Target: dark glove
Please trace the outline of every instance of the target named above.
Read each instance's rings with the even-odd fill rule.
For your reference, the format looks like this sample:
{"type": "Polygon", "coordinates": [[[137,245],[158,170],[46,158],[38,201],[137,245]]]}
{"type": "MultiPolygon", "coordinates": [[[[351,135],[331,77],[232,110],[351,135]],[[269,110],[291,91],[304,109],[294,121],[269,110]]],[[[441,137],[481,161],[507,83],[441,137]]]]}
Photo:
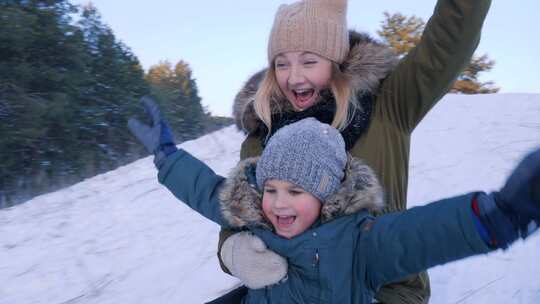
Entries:
{"type": "Polygon", "coordinates": [[[141,98],[141,102],[145,109],[151,121],[151,126],[142,123],[134,117],[130,118],[128,122],[128,127],[132,134],[144,145],[148,152],[154,154],[154,163],[158,169],[163,165],[167,156],[177,151],[173,136],[168,125],[154,100],[146,96],[141,98]]]}
{"type": "Polygon", "coordinates": [[[519,237],[524,239],[528,236],[540,226],[540,148],[525,157],[513,172],[502,189],[489,195],[477,196],[478,210],[477,214],[493,240],[497,247],[506,248],[519,237]]]}

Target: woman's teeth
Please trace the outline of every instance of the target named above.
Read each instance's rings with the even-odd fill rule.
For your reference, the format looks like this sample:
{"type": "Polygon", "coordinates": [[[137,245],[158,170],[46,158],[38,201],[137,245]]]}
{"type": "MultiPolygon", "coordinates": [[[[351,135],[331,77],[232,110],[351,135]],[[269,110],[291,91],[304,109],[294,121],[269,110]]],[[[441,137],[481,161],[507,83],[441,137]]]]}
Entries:
{"type": "Polygon", "coordinates": [[[314,94],[314,90],[312,89],[307,89],[305,90],[293,90],[293,92],[297,100],[297,101],[302,102],[308,101],[313,95],[314,94]]]}

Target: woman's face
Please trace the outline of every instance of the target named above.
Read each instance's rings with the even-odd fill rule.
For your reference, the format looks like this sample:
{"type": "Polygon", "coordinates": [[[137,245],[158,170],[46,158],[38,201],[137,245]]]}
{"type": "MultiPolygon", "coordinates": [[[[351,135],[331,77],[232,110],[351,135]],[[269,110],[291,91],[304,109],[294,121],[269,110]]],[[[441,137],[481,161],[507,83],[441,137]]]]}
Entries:
{"type": "Polygon", "coordinates": [[[294,52],[286,52],[277,56],[274,62],[276,77],[279,87],[292,105],[295,110],[300,111],[304,110],[314,105],[319,99],[320,92],[329,86],[330,81],[332,74],[332,61],[313,53],[307,52],[296,51],[294,52]]]}
{"type": "Polygon", "coordinates": [[[278,180],[269,180],[265,182],[262,202],[263,212],[266,217],[272,224],[275,229],[276,234],[289,239],[302,233],[311,227],[311,226],[319,217],[321,209],[321,203],[316,197],[290,182],[278,180]]]}

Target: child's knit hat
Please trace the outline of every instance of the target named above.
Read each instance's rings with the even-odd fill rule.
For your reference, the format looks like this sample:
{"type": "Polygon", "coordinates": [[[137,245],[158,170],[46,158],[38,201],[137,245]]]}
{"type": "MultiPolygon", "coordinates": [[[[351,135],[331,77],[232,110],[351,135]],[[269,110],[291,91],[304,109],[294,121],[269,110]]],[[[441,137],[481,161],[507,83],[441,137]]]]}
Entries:
{"type": "Polygon", "coordinates": [[[287,181],[301,187],[306,191],[312,194],[323,202],[338,189],[343,178],[347,159],[344,140],[339,131],[327,124],[322,123],[313,118],[307,118],[281,128],[271,137],[256,166],[256,176],[258,189],[263,189],[266,180],[273,179],[287,181]]]}
{"type": "Polygon", "coordinates": [[[342,63],[349,51],[349,40],[346,20],[347,6],[347,0],[304,0],[294,3],[281,5],[276,13],[268,44],[268,58],[270,65],[277,55],[283,52],[292,51],[306,51],[314,53],[327,58],[337,63],[342,63]]]}

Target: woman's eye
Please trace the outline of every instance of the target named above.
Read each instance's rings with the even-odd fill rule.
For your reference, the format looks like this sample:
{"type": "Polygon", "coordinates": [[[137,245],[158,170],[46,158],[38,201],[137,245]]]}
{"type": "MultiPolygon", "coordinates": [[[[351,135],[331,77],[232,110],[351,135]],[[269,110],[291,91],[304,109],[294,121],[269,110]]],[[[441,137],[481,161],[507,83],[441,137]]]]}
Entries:
{"type": "Polygon", "coordinates": [[[291,190],[288,192],[292,195],[298,195],[302,193],[302,191],[295,190],[291,190]]]}
{"type": "Polygon", "coordinates": [[[313,65],[317,63],[317,61],[307,61],[303,63],[306,65],[313,65]]]}
{"type": "Polygon", "coordinates": [[[287,65],[284,63],[276,63],[275,66],[276,69],[282,69],[286,67],[287,65]]]}
{"type": "Polygon", "coordinates": [[[275,189],[265,189],[264,192],[267,193],[275,193],[276,192],[275,189]]]}

